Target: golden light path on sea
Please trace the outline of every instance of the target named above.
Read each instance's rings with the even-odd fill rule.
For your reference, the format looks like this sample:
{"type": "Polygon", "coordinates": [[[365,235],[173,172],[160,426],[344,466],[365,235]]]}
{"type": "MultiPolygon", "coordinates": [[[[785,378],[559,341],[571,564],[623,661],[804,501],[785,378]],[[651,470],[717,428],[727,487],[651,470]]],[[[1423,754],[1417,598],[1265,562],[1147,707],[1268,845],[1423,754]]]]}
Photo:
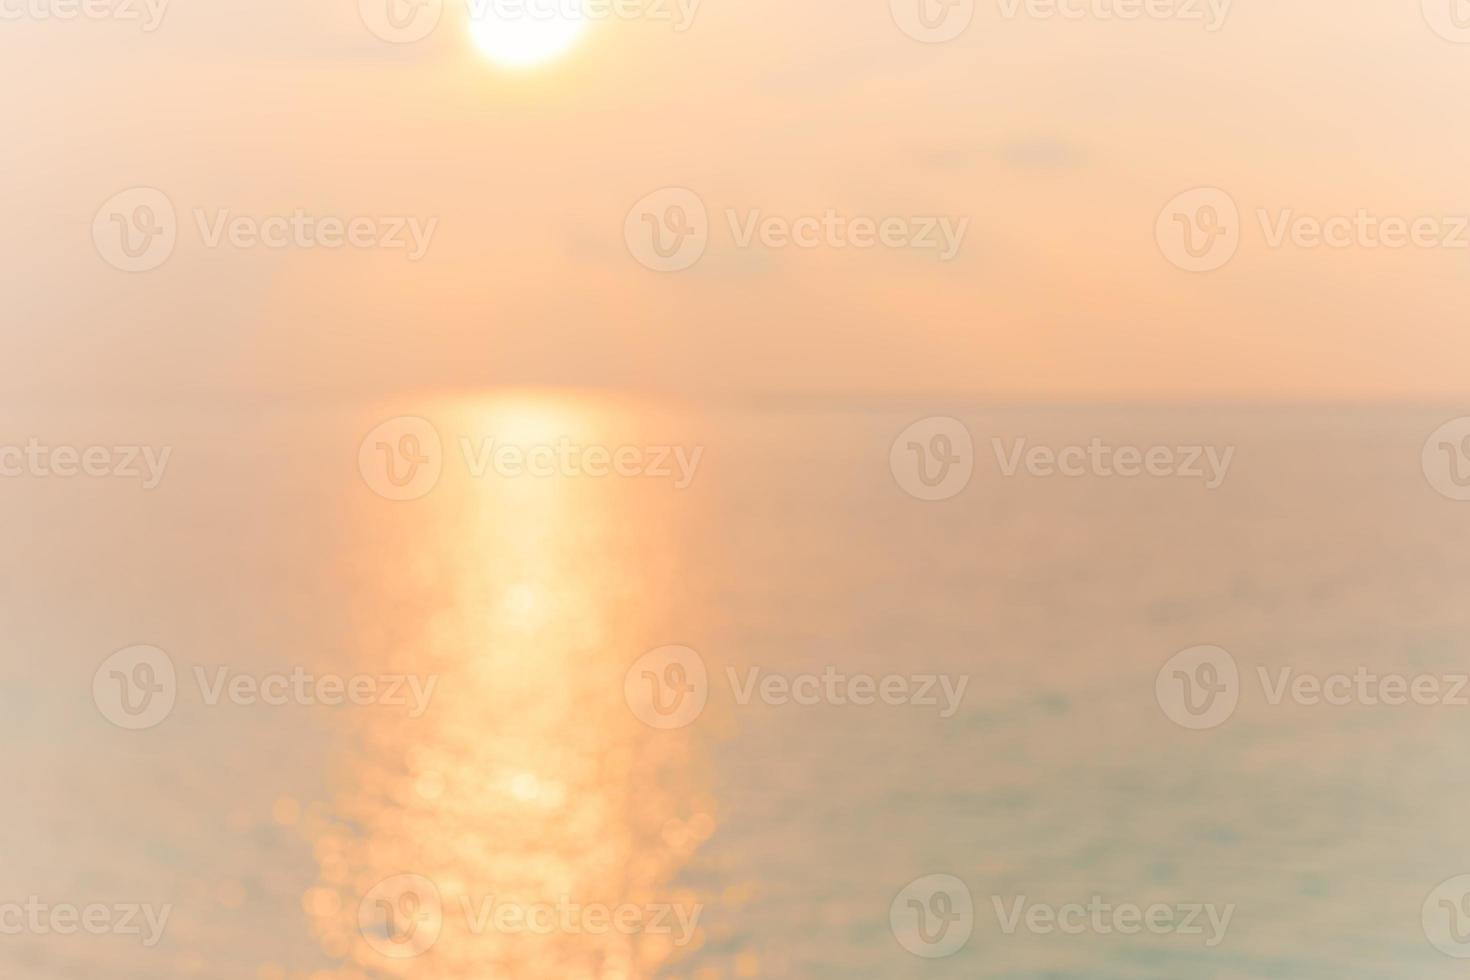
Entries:
{"type": "Polygon", "coordinates": [[[666,503],[618,482],[567,478],[472,478],[466,472],[458,439],[520,444],[597,441],[607,420],[552,397],[519,396],[457,405],[433,414],[444,442],[445,476],[431,495],[409,505],[364,508],[360,552],[350,572],[372,596],[359,644],[365,668],[439,675],[431,708],[419,719],[373,712],[356,715],[355,748],[336,771],[337,797],[319,821],[305,824],[321,872],[302,904],[323,952],[343,963],[332,979],[402,976],[447,980],[530,975],[639,980],[701,945],[705,932],[696,927],[681,948],[678,934],[559,925],[550,931],[487,926],[486,910],[502,906],[694,906],[700,897],[671,885],[678,871],[715,828],[716,805],[705,789],[693,734],[653,731],[632,715],[623,699],[623,676],[632,660],[650,646],[671,601],[673,519],[666,503]]]}

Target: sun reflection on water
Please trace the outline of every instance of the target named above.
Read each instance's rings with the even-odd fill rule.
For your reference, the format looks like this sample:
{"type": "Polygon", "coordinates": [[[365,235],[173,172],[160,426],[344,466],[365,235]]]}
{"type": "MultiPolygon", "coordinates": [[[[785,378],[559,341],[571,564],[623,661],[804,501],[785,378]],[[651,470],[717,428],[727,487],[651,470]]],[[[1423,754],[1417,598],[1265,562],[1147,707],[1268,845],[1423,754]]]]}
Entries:
{"type": "MultiPolygon", "coordinates": [[[[343,965],[331,978],[405,976],[466,980],[491,976],[647,978],[704,942],[703,929],[692,929],[682,947],[679,933],[560,928],[545,933],[487,927],[473,913],[485,904],[698,905],[700,898],[671,884],[694,850],[715,831],[716,805],[700,784],[698,746],[687,732],[656,732],[636,720],[623,701],[623,674],[634,658],[658,641],[670,580],[678,575],[677,502],[603,480],[472,478],[446,465],[444,482],[427,498],[409,505],[371,506],[362,513],[361,585],[374,596],[359,645],[374,669],[439,675],[432,705],[420,719],[367,715],[355,720],[354,752],[341,763],[335,802],[302,825],[313,842],[320,879],[302,903],[321,949],[343,965]],[[415,894],[393,893],[379,916],[385,881],[407,875],[432,883],[437,911],[415,894]],[[403,939],[415,914],[425,932],[403,939]],[[410,954],[396,959],[394,941],[410,954]]],[[[458,435],[515,442],[595,439],[599,420],[542,399],[467,405],[437,416],[449,455],[458,435]]]]}

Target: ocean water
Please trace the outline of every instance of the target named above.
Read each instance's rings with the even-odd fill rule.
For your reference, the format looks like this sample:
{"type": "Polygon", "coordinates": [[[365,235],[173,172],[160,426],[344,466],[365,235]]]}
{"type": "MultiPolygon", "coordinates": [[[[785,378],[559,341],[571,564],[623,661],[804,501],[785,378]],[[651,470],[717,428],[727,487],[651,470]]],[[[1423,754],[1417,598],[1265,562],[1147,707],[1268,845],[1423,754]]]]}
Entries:
{"type": "Polygon", "coordinates": [[[0,974],[22,980],[85,978],[739,978],[1427,978],[1464,976],[1454,941],[1470,908],[1450,880],[1470,872],[1467,705],[1273,702],[1265,678],[1366,673],[1442,680],[1470,671],[1470,506],[1435,491],[1420,453],[1454,408],[761,403],[713,406],[541,390],[306,408],[164,406],[97,417],[12,414],[7,443],[168,446],[164,479],[23,477],[0,480],[4,768],[0,855],[0,974]],[[1214,447],[1233,451],[1222,478],[1005,472],[1017,439],[1034,446],[1214,447]],[[893,444],[913,422],[951,417],[970,434],[972,461],[970,481],[944,500],[920,500],[893,444]],[[1226,651],[1240,673],[1231,714],[1212,727],[1188,728],[1171,718],[1171,657],[1204,644],[1226,651]],[[32,898],[49,905],[168,908],[158,935],[64,933],[4,914],[32,898]],[[773,674],[925,684],[937,703],[802,703],[757,692],[773,674]],[[166,715],[143,727],[120,727],[111,685],[146,678],[108,658],[140,644],[165,653],[176,674],[166,715]],[[475,471],[505,445],[628,448],[629,475],[475,471]],[[1058,909],[1073,903],[1172,910],[1178,929],[1005,927],[1016,904],[1058,909]],[[253,703],[226,685],[291,675],[371,679],[374,703],[253,703]],[[495,921],[486,910],[579,909],[546,929],[495,921]],[[428,420],[441,448],[401,440],[403,416],[428,420]],[[696,700],[663,699],[644,683],[687,680],[696,700]],[[628,930],[599,926],[590,909],[631,910],[628,930]],[[440,476],[421,496],[411,454],[440,476]]]}

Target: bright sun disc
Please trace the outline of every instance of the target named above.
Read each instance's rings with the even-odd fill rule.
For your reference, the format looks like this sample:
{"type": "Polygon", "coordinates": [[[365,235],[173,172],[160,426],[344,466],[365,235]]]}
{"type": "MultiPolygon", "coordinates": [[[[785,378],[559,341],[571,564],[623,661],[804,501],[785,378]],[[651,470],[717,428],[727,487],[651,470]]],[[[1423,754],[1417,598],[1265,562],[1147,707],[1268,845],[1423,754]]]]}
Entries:
{"type": "Polygon", "coordinates": [[[551,59],[570,49],[587,25],[577,5],[566,0],[529,0],[508,3],[501,0],[490,0],[477,10],[473,4],[470,25],[471,36],[477,48],[491,60],[511,67],[526,67],[551,59]]]}

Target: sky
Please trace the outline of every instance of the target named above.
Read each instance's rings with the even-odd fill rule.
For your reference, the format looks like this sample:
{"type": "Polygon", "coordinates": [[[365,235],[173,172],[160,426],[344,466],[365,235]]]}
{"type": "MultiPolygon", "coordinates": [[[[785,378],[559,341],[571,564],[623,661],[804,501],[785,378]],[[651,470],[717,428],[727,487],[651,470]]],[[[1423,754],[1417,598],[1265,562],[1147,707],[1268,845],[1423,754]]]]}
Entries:
{"type": "Polygon", "coordinates": [[[901,28],[903,0],[703,0],[680,31],[672,4],[590,24],[566,54],[525,70],[493,64],[472,45],[461,0],[451,0],[434,32],[417,43],[386,43],[369,30],[364,4],[171,0],[151,32],[125,20],[36,14],[61,0],[4,0],[0,32],[0,84],[4,84],[0,256],[9,272],[0,341],[9,397],[39,401],[372,398],[394,393],[517,385],[601,387],[723,398],[770,396],[1102,400],[1453,400],[1465,394],[1470,235],[1456,220],[1470,211],[1464,176],[1470,133],[1455,121],[1470,74],[1470,52],[1434,5],[1236,2],[1214,12],[1200,0],[1156,0],[1170,16],[1118,19],[1113,0],[1073,0],[1068,18],[1009,0],[979,0],[963,32],[943,44],[918,41],[901,28]],[[433,229],[421,256],[406,248],[210,245],[208,230],[225,215],[256,221],[299,212],[312,218],[371,219],[380,239],[399,221],[433,229]],[[158,268],[124,272],[102,255],[92,228],[115,194],[139,187],[162,191],[177,213],[177,244],[158,268]],[[1219,268],[1193,272],[1174,261],[1157,228],[1171,200],[1199,186],[1222,190],[1238,209],[1238,248],[1219,268]],[[703,252],[678,272],[648,268],[627,236],[634,205],[670,187],[692,192],[705,210],[703,252]],[[739,234],[759,221],[821,220],[830,211],[839,222],[898,220],[915,241],[928,222],[964,230],[952,255],[914,244],[860,248],[828,236],[809,249],[739,234]],[[1389,249],[1356,235],[1341,249],[1271,238],[1283,220],[1359,215],[1433,220],[1434,246],[1389,249]]]}

